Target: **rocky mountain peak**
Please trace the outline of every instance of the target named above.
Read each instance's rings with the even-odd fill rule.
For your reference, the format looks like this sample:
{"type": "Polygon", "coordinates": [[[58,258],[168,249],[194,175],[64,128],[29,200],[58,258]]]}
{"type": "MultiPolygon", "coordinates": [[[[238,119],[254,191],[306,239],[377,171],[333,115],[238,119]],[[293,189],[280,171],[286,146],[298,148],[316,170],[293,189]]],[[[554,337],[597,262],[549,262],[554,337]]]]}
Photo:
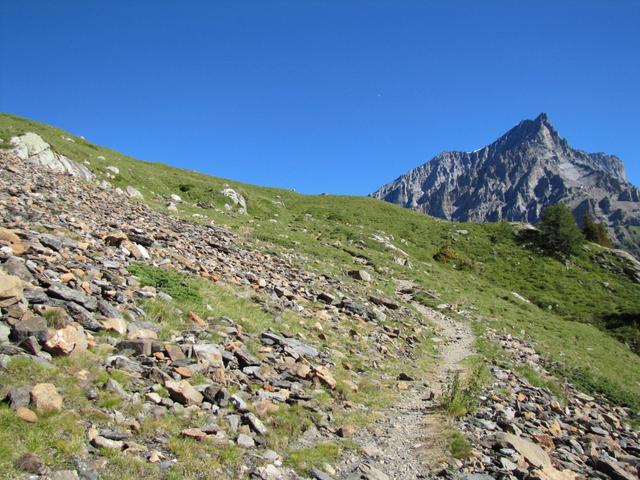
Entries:
{"type": "Polygon", "coordinates": [[[456,221],[515,221],[536,222],[546,205],[562,202],[570,205],[579,222],[587,211],[606,225],[618,243],[636,252],[639,248],[633,234],[633,227],[640,225],[640,191],[628,182],[623,162],[619,158],[603,153],[589,153],[572,148],[553,126],[546,113],[542,113],[534,119],[523,120],[491,144],[473,152],[443,152],[425,164],[407,173],[373,193],[375,197],[435,216],[456,221]]]}
{"type": "Polygon", "coordinates": [[[551,123],[547,114],[543,112],[534,119],[533,120],[527,119],[522,121],[507,133],[507,135],[512,134],[517,135],[522,142],[533,138],[548,135],[546,136],[559,137],[559,135],[551,123]]]}
{"type": "Polygon", "coordinates": [[[502,152],[531,144],[551,150],[563,150],[569,147],[567,143],[559,134],[550,121],[546,113],[542,113],[532,120],[528,119],[520,122],[497,140],[485,148],[494,153],[502,152]]]}

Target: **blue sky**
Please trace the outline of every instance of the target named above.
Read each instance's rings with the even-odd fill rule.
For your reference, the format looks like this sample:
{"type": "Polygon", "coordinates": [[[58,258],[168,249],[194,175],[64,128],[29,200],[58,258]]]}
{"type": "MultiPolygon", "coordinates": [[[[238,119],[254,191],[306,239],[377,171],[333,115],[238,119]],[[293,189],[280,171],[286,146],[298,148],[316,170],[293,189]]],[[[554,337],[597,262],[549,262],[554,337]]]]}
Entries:
{"type": "Polygon", "coordinates": [[[73,1],[0,0],[0,110],[46,122],[136,157],[166,163],[255,184],[294,188],[301,192],[365,194],[445,150],[473,150],[488,143],[521,120],[546,111],[561,134],[577,149],[614,153],[624,160],[632,183],[640,186],[640,3],[636,1],[393,1],[305,0],[277,1],[73,1]]]}

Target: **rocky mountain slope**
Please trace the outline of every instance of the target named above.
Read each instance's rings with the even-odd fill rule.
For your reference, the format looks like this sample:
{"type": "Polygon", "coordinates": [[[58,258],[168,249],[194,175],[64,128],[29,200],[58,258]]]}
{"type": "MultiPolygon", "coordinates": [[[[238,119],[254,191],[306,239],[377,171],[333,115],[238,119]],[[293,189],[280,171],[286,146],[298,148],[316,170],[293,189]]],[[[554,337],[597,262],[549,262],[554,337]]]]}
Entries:
{"type": "Polygon", "coordinates": [[[640,190],[629,183],[621,159],[602,153],[588,153],[573,149],[556,131],[544,113],[535,119],[523,121],[493,143],[473,152],[443,152],[427,163],[407,173],[373,193],[374,197],[434,216],[456,221],[493,222],[503,220],[535,223],[546,205],[562,202],[571,207],[579,222],[587,212],[606,225],[614,239],[621,245],[637,253],[640,245],[640,190]]]}
{"type": "Polygon", "coordinates": [[[640,438],[634,422],[640,407],[640,358],[594,323],[605,313],[638,311],[640,292],[631,260],[594,244],[567,264],[529,250],[495,225],[453,224],[370,199],[341,197],[308,197],[281,190],[253,187],[134,160],[35,122],[0,118],[0,137],[10,139],[0,155],[0,478],[96,479],[149,478],[373,479],[526,477],[545,478],[633,478],[638,472],[640,438]],[[455,257],[444,263],[433,258],[444,244],[455,250],[455,257]],[[23,149],[25,138],[43,149],[23,149]]]}

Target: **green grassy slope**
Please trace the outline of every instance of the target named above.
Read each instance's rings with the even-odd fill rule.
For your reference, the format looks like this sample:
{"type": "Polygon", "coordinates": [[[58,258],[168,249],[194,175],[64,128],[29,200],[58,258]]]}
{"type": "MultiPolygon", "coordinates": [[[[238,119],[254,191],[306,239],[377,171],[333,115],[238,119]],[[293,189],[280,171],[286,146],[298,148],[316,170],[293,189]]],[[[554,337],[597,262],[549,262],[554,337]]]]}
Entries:
{"type": "Polygon", "coordinates": [[[430,217],[370,198],[326,195],[308,196],[286,190],[252,186],[154,163],[142,162],[105,148],[99,147],[59,129],[9,115],[0,114],[0,137],[6,141],[12,136],[29,131],[37,132],[58,152],[78,161],[88,161],[90,169],[101,178],[107,178],[107,165],[117,166],[121,172],[109,182],[121,187],[132,185],[144,194],[146,202],[160,210],[166,209],[166,197],[175,192],[185,200],[174,215],[225,226],[257,241],[258,248],[278,253],[287,252],[306,268],[338,274],[363,265],[392,293],[395,279],[413,280],[423,288],[438,293],[438,300],[425,296],[426,302],[454,304],[473,313],[481,327],[504,328],[516,334],[529,333],[546,356],[558,362],[556,370],[587,390],[603,392],[615,401],[640,408],[640,358],[615,337],[633,343],[636,330],[621,329],[605,332],[605,316],[640,312],[640,286],[615,270],[616,260],[595,244],[567,263],[544,256],[515,242],[504,224],[455,224],[430,217]],[[244,195],[248,205],[247,216],[227,211],[223,206],[229,201],[219,192],[226,185],[244,195]],[[452,261],[437,261],[432,257],[447,244],[452,261]],[[532,302],[527,304],[511,293],[516,292],[532,302]],[[408,259],[408,266],[397,263],[398,257],[408,259]],[[380,238],[386,238],[391,247],[382,243],[380,238]],[[604,268],[603,259],[614,267],[604,268]],[[406,251],[407,257],[392,247],[406,251]]]}

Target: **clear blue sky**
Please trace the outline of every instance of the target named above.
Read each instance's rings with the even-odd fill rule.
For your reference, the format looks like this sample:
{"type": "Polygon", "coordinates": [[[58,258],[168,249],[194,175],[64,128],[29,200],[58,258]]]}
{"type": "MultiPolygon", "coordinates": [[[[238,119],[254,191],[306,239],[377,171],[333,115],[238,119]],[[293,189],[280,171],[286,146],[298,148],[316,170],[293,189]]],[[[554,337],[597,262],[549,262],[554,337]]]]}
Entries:
{"type": "Polygon", "coordinates": [[[632,182],[640,186],[640,1],[568,1],[357,1],[341,0],[239,1],[0,0],[0,110],[50,123],[136,157],[168,163],[250,183],[291,188],[305,192],[366,194],[444,150],[473,150],[493,140],[520,120],[546,111],[559,131],[578,149],[616,154],[624,160],[632,182]]]}

